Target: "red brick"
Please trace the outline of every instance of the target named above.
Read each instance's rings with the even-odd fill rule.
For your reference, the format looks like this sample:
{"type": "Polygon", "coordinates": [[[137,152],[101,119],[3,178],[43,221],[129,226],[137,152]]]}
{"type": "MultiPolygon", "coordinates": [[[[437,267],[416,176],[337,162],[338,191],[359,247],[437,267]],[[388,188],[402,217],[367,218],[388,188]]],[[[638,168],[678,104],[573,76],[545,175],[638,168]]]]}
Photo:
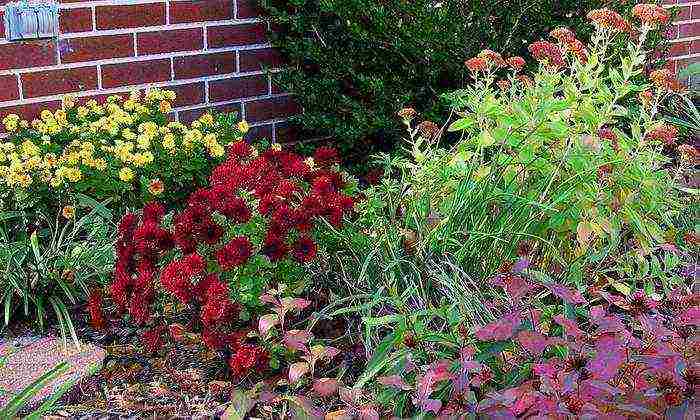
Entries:
{"type": "Polygon", "coordinates": [[[267,43],[266,32],[266,27],[261,23],[255,24],[231,25],[207,27],[208,45],[210,48],[214,48],[255,44],[267,43]]]}
{"type": "Polygon", "coordinates": [[[266,139],[270,141],[272,140],[273,124],[263,124],[265,125],[255,126],[250,128],[249,132],[245,134],[245,139],[249,141],[261,140],[266,139]]]}
{"type": "Polygon", "coordinates": [[[670,44],[668,52],[668,56],[673,57],[688,55],[690,47],[690,41],[683,41],[681,42],[677,42],[670,44]]]}
{"type": "Polygon", "coordinates": [[[114,58],[130,57],[134,55],[133,36],[130,34],[122,34],[118,35],[96,36],[87,37],[62,39],[59,40],[59,48],[62,62],[69,63],[98,60],[114,58]]]}
{"type": "Polygon", "coordinates": [[[102,67],[102,87],[108,88],[157,82],[170,80],[171,72],[170,59],[161,59],[159,60],[141,61],[107,65],[102,67]]]}
{"type": "Polygon", "coordinates": [[[678,36],[678,26],[674,25],[669,25],[669,26],[664,35],[667,39],[672,40],[677,38],[678,36]]]}
{"type": "Polygon", "coordinates": [[[300,109],[299,105],[289,96],[284,96],[280,97],[257,100],[245,103],[246,119],[251,123],[279,118],[283,118],[291,116],[298,113],[300,109]]]}
{"type": "MultiPolygon", "coordinates": [[[[31,120],[37,118],[42,110],[47,109],[54,111],[61,107],[61,101],[46,101],[48,102],[43,102],[19,105],[8,106],[4,107],[0,104],[0,120],[7,114],[18,114],[22,119],[31,120]]],[[[0,123],[0,133],[4,132],[4,126],[0,123]]]]}
{"type": "Polygon", "coordinates": [[[170,19],[171,23],[179,23],[209,21],[222,20],[234,18],[233,0],[192,0],[190,1],[171,1],[170,6],[170,19]]]}
{"type": "Polygon", "coordinates": [[[22,89],[25,97],[37,97],[96,89],[98,85],[97,82],[97,67],[84,67],[80,68],[61,69],[22,74],[21,78],[22,82],[22,89]]]}
{"type": "Polygon", "coordinates": [[[700,36],[700,21],[696,21],[698,22],[693,22],[679,25],[679,38],[693,37],[700,36]]]}
{"type": "Polygon", "coordinates": [[[283,60],[282,56],[277,50],[266,48],[267,49],[247,50],[239,51],[239,60],[240,72],[259,71],[268,68],[273,69],[281,67],[283,60]]]}
{"type": "Polygon", "coordinates": [[[178,57],[174,58],[174,65],[175,79],[185,79],[211,75],[233,73],[236,71],[236,63],[235,52],[221,52],[223,53],[206,54],[178,57]]]}
{"type": "Polygon", "coordinates": [[[691,6],[686,6],[678,8],[678,13],[676,16],[675,21],[682,21],[687,20],[690,18],[691,12],[691,6]]]}
{"type": "Polygon", "coordinates": [[[204,82],[197,82],[188,84],[168,86],[163,89],[171,90],[176,93],[176,99],[174,103],[175,107],[189,106],[204,103],[205,101],[205,86],[204,82]]]}
{"type": "Polygon", "coordinates": [[[269,93],[268,78],[265,76],[250,76],[244,77],[216,80],[209,83],[209,97],[210,101],[215,102],[265,95],[269,93]]]}
{"type": "Polygon", "coordinates": [[[96,6],[96,25],[98,29],[110,29],[140,27],[163,25],[166,21],[165,17],[166,13],[164,3],[150,3],[148,4],[125,5],[121,6],[114,5],[102,6],[96,6]]]}
{"type": "Polygon", "coordinates": [[[258,17],[262,14],[262,10],[259,6],[258,1],[260,0],[237,0],[237,17],[240,19],[245,19],[258,17]]]}
{"type": "Polygon", "coordinates": [[[12,43],[0,45],[0,70],[45,66],[57,63],[57,56],[54,42],[47,40],[41,41],[36,41],[16,43],[12,43]]]}
{"type": "Polygon", "coordinates": [[[207,112],[210,111],[225,113],[231,113],[235,112],[239,116],[241,112],[241,105],[237,103],[233,103],[214,107],[206,107],[198,108],[190,110],[179,111],[178,113],[179,121],[183,123],[188,124],[200,117],[207,112]]]}
{"type": "Polygon", "coordinates": [[[203,28],[193,28],[191,29],[185,29],[164,31],[146,32],[137,34],[137,51],[139,55],[143,55],[184,51],[199,50],[203,49],[203,28]]]}
{"type": "Polygon", "coordinates": [[[5,75],[0,77],[0,101],[4,101],[15,100],[19,99],[19,92],[17,76],[15,75],[5,75]]]}
{"type": "Polygon", "coordinates": [[[75,9],[63,9],[59,11],[59,23],[60,33],[72,33],[90,31],[93,29],[92,14],[92,8],[77,8],[75,9]]]}

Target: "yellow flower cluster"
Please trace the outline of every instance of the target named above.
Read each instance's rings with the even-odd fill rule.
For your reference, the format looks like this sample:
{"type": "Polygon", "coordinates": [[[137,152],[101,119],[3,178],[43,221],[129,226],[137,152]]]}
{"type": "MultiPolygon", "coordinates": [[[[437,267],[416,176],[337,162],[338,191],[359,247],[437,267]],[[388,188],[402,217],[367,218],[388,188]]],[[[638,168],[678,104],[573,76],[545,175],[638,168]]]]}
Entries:
{"type": "MultiPolygon", "coordinates": [[[[0,186],[26,189],[43,186],[56,188],[85,181],[98,188],[101,184],[122,183],[120,188],[131,189],[137,179],[144,179],[143,185],[151,195],[161,195],[167,188],[169,169],[188,162],[196,155],[213,165],[226,153],[216,129],[215,118],[207,112],[189,127],[181,123],[167,120],[176,94],[168,90],[152,89],[142,93],[135,91],[125,98],[117,95],[110,96],[103,105],[91,99],[79,106],[75,97],[64,97],[61,108],[54,112],[43,110],[38,118],[28,123],[13,113],[4,117],[1,122],[10,136],[9,141],[0,144],[0,186]]],[[[250,127],[242,121],[236,127],[241,137],[250,127]]]]}

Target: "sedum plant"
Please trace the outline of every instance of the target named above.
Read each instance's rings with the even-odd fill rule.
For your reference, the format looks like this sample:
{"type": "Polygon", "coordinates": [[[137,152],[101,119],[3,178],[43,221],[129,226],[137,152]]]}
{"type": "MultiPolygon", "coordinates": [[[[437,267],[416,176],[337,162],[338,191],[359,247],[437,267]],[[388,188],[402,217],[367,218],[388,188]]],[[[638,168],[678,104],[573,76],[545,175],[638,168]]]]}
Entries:
{"type": "Polygon", "coordinates": [[[453,106],[452,122],[442,129],[428,120],[415,125],[416,111],[406,108],[399,113],[407,127],[409,158],[379,158],[387,174],[396,175],[369,191],[364,220],[375,231],[389,226],[413,248],[435,255],[451,255],[459,266],[477,278],[483,278],[520,252],[534,255],[538,265],[559,273],[565,269],[580,281],[582,268],[590,264],[607,268],[620,252],[632,251],[645,256],[672,241],[673,219],[683,204],[666,165],[669,161],[663,151],[674,148],[678,130],[662,121],[657,112],[659,99],[669,91],[681,89],[666,70],[651,73],[652,84],[634,82],[642,74],[647,52],[643,47],[647,33],[670,18],[661,7],[647,5],[655,14],[637,6],[635,13],[641,25],[636,28],[612,10],[604,9],[588,14],[596,30],[589,44],[582,44],[570,30],[562,27],[551,32],[553,42],[538,41],[528,46],[540,69],[531,76],[521,73],[526,61],[517,56],[506,58],[488,49],[465,63],[476,81],[472,86],[444,96],[453,106]],[[630,37],[626,55],[618,61],[610,58],[610,45],[623,37],[630,37]],[[460,140],[450,147],[440,147],[439,140],[445,130],[460,135],[460,140]]]}

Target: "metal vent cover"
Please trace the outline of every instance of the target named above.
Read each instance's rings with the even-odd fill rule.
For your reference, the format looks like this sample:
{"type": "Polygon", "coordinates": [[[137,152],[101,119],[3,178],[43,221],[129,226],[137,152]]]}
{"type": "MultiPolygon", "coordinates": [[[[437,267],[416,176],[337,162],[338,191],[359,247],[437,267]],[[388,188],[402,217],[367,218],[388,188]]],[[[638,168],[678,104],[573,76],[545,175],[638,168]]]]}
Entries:
{"type": "Polygon", "coordinates": [[[58,35],[58,4],[53,2],[49,3],[30,3],[26,1],[12,3],[6,5],[4,17],[4,21],[6,37],[9,41],[14,41],[45,38],[50,38],[58,35]]]}

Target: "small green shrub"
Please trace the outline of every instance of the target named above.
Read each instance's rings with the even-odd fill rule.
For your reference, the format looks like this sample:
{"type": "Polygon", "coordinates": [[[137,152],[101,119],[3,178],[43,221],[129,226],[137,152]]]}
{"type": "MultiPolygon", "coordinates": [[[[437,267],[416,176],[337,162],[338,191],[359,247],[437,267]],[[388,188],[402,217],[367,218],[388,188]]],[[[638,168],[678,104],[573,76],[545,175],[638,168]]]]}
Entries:
{"type": "MultiPolygon", "coordinates": [[[[586,11],[607,4],[628,16],[635,2],[607,2],[602,0],[528,1],[506,1],[492,2],[453,0],[440,1],[426,0],[409,1],[399,0],[260,0],[270,17],[272,42],[288,60],[290,66],[273,77],[276,84],[295,95],[305,111],[294,119],[305,128],[336,142],[345,157],[356,161],[366,159],[368,151],[387,150],[402,136],[395,124],[395,112],[403,106],[411,106],[433,120],[444,119],[449,109],[439,99],[440,94],[462,87],[471,80],[463,64],[464,58],[473,55],[485,47],[511,54],[524,54],[529,41],[543,37],[549,29],[564,23],[576,31],[582,39],[587,40],[591,32],[584,24],[586,11]]],[[[664,38],[655,32],[648,40],[647,47],[657,48],[664,38]]]]}

